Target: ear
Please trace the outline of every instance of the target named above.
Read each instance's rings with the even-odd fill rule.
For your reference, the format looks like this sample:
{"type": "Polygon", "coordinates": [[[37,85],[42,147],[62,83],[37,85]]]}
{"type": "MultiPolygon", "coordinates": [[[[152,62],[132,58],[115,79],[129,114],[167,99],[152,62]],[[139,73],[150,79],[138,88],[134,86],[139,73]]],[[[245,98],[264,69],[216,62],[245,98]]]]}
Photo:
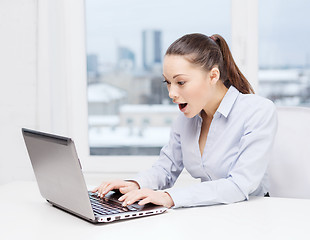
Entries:
{"type": "Polygon", "coordinates": [[[220,72],[218,68],[219,67],[213,67],[210,72],[210,76],[211,84],[214,84],[215,85],[218,81],[220,78],[220,72]]]}

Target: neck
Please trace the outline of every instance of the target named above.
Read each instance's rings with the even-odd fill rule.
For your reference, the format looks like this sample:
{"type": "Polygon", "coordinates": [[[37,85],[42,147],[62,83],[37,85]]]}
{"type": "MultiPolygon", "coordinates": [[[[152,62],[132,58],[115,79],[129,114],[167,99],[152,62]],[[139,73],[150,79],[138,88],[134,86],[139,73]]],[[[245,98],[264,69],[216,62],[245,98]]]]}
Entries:
{"type": "MultiPolygon", "coordinates": [[[[221,81],[218,81],[218,82],[215,88],[215,93],[213,97],[212,96],[212,101],[209,102],[207,106],[205,106],[203,110],[205,113],[207,118],[213,118],[213,117],[221,102],[228,90],[225,86],[221,81]]],[[[203,114],[202,116],[204,116],[203,114]]]]}

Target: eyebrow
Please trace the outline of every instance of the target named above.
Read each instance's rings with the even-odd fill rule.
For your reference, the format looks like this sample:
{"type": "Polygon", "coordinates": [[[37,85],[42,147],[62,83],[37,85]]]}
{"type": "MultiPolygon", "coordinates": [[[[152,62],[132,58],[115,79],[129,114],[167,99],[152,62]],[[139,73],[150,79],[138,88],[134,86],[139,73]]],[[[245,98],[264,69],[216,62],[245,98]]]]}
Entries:
{"type": "Polygon", "coordinates": [[[178,74],[174,76],[173,75],[173,79],[174,79],[179,76],[183,75],[188,76],[187,74],[178,74]]]}
{"type": "MultiPolygon", "coordinates": [[[[188,76],[187,74],[177,74],[173,76],[173,80],[174,79],[179,76],[183,75],[188,76]]],[[[164,78],[167,78],[163,75],[165,74],[162,74],[164,78]]]]}

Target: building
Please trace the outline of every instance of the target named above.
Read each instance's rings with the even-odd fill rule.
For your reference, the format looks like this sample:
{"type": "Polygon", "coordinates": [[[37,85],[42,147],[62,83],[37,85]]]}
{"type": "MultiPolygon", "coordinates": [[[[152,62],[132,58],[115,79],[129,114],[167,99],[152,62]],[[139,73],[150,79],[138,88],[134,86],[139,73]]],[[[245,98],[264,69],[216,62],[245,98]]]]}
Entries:
{"type": "Polygon", "coordinates": [[[124,47],[119,47],[118,50],[118,69],[127,71],[134,70],[135,66],[135,56],[134,52],[129,49],[130,48],[124,47]]]}
{"type": "Polygon", "coordinates": [[[269,69],[265,70],[259,70],[259,94],[272,100],[278,105],[301,105],[310,98],[308,90],[310,85],[309,77],[304,70],[300,69],[269,69]]]}
{"type": "Polygon", "coordinates": [[[92,80],[97,78],[99,73],[98,70],[98,55],[94,54],[88,54],[87,57],[87,70],[88,80],[89,82],[93,82],[92,80]]]}
{"type": "Polygon", "coordinates": [[[88,87],[88,112],[89,116],[112,115],[117,115],[119,112],[120,106],[126,102],[127,98],[127,92],[114,86],[112,86],[106,83],[97,83],[95,84],[90,84],[88,87]]]}
{"type": "Polygon", "coordinates": [[[155,71],[158,67],[160,70],[162,63],[162,45],[161,41],[162,35],[161,31],[155,30],[144,30],[142,33],[142,41],[143,47],[142,45],[143,57],[143,66],[144,70],[150,71],[154,71],[155,68],[155,71]]]}
{"type": "Polygon", "coordinates": [[[143,127],[141,128],[148,127],[168,127],[170,128],[174,120],[175,120],[179,113],[178,107],[175,105],[164,105],[160,104],[152,105],[146,105],[141,104],[137,105],[125,105],[121,106],[120,111],[120,126],[126,126],[143,127]]]}

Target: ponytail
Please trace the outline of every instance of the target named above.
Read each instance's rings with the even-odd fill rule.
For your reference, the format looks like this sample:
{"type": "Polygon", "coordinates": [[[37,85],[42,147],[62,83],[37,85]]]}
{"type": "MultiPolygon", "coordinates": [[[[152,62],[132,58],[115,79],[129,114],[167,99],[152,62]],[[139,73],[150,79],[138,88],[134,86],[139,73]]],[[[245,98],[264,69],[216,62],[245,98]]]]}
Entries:
{"type": "Polygon", "coordinates": [[[246,78],[241,72],[235,62],[233,58],[228,45],[222,36],[218,35],[219,34],[215,34],[210,37],[219,47],[222,53],[223,59],[224,67],[227,71],[227,78],[225,81],[223,78],[225,86],[226,85],[230,84],[237,88],[240,92],[245,94],[254,93],[254,91],[252,87],[246,78]]]}
{"type": "Polygon", "coordinates": [[[235,63],[228,46],[224,38],[217,34],[211,36],[211,37],[201,34],[188,34],[178,39],[173,43],[170,46],[167,50],[166,55],[181,55],[186,56],[191,63],[196,64],[203,67],[206,71],[210,71],[214,66],[218,66],[220,73],[220,78],[223,82],[226,87],[228,88],[232,85],[240,91],[241,93],[246,94],[254,93],[254,91],[250,84],[245,77],[241,72],[235,63]]]}

